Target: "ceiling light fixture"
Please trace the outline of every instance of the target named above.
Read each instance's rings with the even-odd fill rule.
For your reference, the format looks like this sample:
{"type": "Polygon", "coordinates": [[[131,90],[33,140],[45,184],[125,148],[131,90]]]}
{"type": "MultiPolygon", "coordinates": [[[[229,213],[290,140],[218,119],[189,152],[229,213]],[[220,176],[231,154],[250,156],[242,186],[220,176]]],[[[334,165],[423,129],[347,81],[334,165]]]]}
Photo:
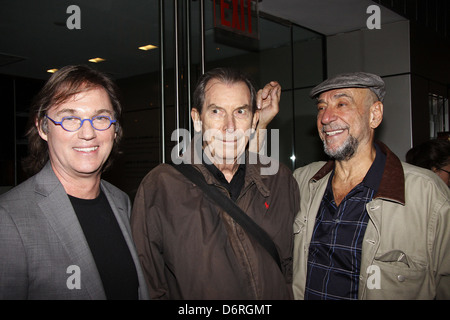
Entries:
{"type": "Polygon", "coordinates": [[[98,58],[93,58],[88,60],[88,61],[93,63],[97,63],[105,61],[105,59],[97,57],[98,58]]]}
{"type": "Polygon", "coordinates": [[[53,69],[49,69],[45,71],[49,73],[54,73],[59,69],[54,68],[53,69]]]}
{"type": "Polygon", "coordinates": [[[142,46],[137,49],[139,49],[145,51],[146,51],[158,48],[157,46],[151,45],[144,45],[146,46],[142,46]]]}

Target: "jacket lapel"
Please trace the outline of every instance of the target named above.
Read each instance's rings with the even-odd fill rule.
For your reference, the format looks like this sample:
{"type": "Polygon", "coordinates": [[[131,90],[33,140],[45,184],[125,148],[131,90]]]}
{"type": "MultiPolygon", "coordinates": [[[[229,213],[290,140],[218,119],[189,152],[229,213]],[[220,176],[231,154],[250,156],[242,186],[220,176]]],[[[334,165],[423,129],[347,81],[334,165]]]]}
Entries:
{"type": "Polygon", "coordinates": [[[124,238],[126,242],[135,265],[139,283],[139,295],[140,299],[149,299],[146,282],[142,271],[139,259],[137,255],[133,239],[132,240],[131,232],[130,221],[129,223],[131,208],[131,203],[126,204],[122,201],[118,201],[118,199],[123,199],[123,195],[117,195],[114,189],[108,188],[108,185],[102,181],[101,187],[106,197],[115,216],[121,230],[124,238]]]}
{"type": "Polygon", "coordinates": [[[57,178],[48,162],[47,164],[36,177],[37,181],[35,192],[43,197],[38,201],[38,205],[65,249],[67,253],[69,265],[76,265],[80,268],[81,274],[81,288],[86,290],[92,299],[106,299],[102,283],[92,255],[71,203],[62,185],[57,178]]]}
{"type": "MultiPolygon", "coordinates": [[[[386,156],[386,162],[379,188],[374,198],[381,198],[397,202],[403,205],[405,204],[405,184],[403,167],[399,159],[386,145],[379,141],[374,142],[379,146],[381,150],[386,156]]],[[[319,181],[330,172],[334,167],[334,160],[330,160],[313,176],[312,181],[319,181]]]]}
{"type": "Polygon", "coordinates": [[[378,191],[374,198],[381,198],[397,202],[405,206],[405,181],[403,168],[401,162],[398,158],[387,146],[382,143],[378,141],[377,143],[382,151],[386,154],[386,162],[385,167],[378,191]]]}
{"type": "MultiPolygon", "coordinates": [[[[315,220],[319,210],[322,200],[324,194],[327,186],[331,171],[321,173],[321,178],[317,180],[313,178],[309,180],[309,196],[307,208],[308,212],[307,215],[308,219],[306,229],[306,239],[308,239],[308,246],[309,248],[309,243],[312,236],[315,224],[315,220]]],[[[329,165],[328,162],[325,166],[329,165]]]]}

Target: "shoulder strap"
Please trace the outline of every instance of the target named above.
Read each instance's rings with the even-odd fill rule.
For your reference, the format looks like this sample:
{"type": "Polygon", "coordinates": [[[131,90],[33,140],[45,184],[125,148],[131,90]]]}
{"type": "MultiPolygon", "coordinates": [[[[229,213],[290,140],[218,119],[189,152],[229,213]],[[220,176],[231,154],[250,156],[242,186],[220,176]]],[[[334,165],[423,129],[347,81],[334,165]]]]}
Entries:
{"type": "Polygon", "coordinates": [[[191,165],[182,163],[178,165],[172,164],[175,168],[187,177],[199,187],[213,200],[220,206],[238,223],[262,245],[269,253],[273,258],[281,270],[281,264],[278,252],[275,245],[272,240],[264,230],[257,224],[228,197],[226,196],[216,188],[207,184],[202,174],[191,165]]]}

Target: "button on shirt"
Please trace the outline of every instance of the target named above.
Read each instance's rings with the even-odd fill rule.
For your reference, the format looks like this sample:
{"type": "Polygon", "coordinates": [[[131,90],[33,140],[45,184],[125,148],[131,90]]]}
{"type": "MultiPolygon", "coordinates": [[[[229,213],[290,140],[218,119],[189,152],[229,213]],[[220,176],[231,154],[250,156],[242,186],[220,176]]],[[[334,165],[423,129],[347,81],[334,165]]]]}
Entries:
{"type": "Polygon", "coordinates": [[[363,181],[352,189],[337,207],[335,202],[332,189],[332,181],[334,174],[334,168],[331,174],[317,215],[309,249],[307,277],[305,292],[305,299],[358,299],[358,292],[362,242],[369,218],[366,209],[366,204],[371,201],[378,189],[384,169],[386,157],[375,143],[376,156],[374,161],[363,181]]]}

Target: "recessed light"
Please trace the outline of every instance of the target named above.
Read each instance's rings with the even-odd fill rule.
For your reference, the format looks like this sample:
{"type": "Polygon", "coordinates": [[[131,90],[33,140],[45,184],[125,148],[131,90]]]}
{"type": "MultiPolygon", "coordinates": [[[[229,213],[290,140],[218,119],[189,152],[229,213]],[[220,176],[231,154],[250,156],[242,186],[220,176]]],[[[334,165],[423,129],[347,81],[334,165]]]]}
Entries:
{"type": "Polygon", "coordinates": [[[55,73],[58,69],[54,68],[53,69],[49,69],[45,72],[51,73],[55,73]]]}
{"type": "Polygon", "coordinates": [[[142,46],[137,49],[139,49],[144,51],[153,50],[151,49],[156,49],[157,47],[158,46],[150,45],[144,45],[146,46],[142,46]]]}
{"type": "Polygon", "coordinates": [[[105,59],[98,57],[97,58],[93,58],[88,60],[88,61],[93,63],[97,63],[105,61],[105,59]]]}

